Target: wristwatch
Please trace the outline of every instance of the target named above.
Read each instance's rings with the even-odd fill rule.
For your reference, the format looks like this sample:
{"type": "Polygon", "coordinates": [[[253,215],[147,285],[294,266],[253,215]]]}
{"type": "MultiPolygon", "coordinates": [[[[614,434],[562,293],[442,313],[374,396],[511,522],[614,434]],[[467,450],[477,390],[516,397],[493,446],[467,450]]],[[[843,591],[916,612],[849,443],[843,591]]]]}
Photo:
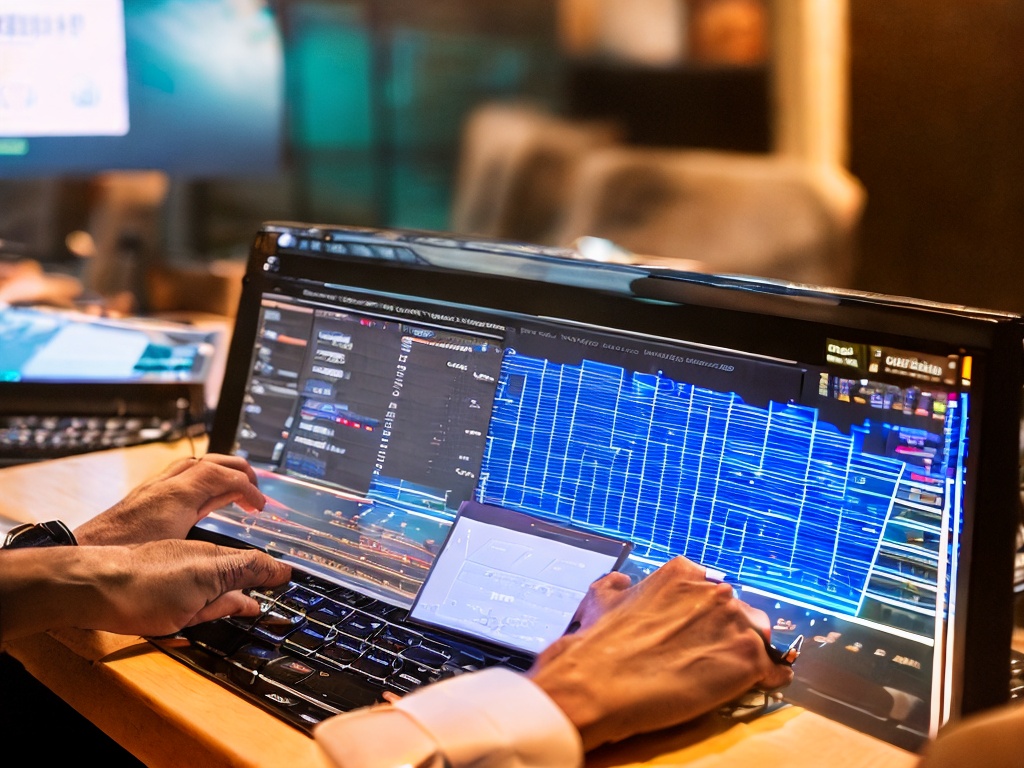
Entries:
{"type": "Polygon", "coordinates": [[[0,548],[6,549],[36,547],[63,546],[74,546],[78,543],[71,529],[64,522],[57,520],[34,524],[30,523],[18,525],[8,532],[0,548]]]}

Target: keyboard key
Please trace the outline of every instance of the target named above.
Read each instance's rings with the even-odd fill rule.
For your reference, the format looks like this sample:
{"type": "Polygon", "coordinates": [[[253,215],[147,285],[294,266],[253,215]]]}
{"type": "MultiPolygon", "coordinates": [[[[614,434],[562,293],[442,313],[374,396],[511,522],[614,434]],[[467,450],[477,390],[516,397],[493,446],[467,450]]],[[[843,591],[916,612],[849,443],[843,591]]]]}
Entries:
{"type": "Polygon", "coordinates": [[[339,635],[330,643],[321,648],[316,654],[317,658],[340,667],[346,667],[360,656],[365,648],[361,640],[344,635],[339,635]]]}
{"type": "Polygon", "coordinates": [[[382,682],[394,672],[395,657],[375,648],[370,648],[349,665],[350,669],[373,680],[382,682]]]}
{"type": "Polygon", "coordinates": [[[283,606],[291,608],[298,611],[306,612],[313,608],[325,599],[325,595],[300,586],[296,586],[291,590],[278,602],[283,606]]]}
{"type": "Polygon", "coordinates": [[[251,694],[263,706],[278,714],[285,719],[304,729],[308,732],[312,726],[325,719],[336,714],[342,710],[311,702],[292,691],[266,679],[259,679],[251,690],[251,694]]]}
{"type": "Polygon", "coordinates": [[[412,646],[419,645],[424,639],[422,635],[396,625],[386,625],[374,640],[374,645],[378,647],[396,654],[412,646]]]}
{"type": "Polygon", "coordinates": [[[353,637],[361,639],[369,638],[386,624],[383,620],[355,611],[351,615],[340,621],[335,625],[338,630],[353,637]]]}
{"type": "Polygon", "coordinates": [[[303,661],[294,657],[282,656],[266,663],[260,671],[260,677],[279,683],[282,685],[292,687],[314,673],[314,669],[303,661]]]}
{"type": "Polygon", "coordinates": [[[407,613],[405,609],[380,601],[375,600],[360,607],[360,610],[369,613],[378,617],[394,621],[403,621],[407,613]]]}
{"type": "Polygon", "coordinates": [[[253,634],[276,644],[280,643],[290,634],[301,626],[305,621],[305,615],[275,606],[259,617],[252,629],[253,634]]]}
{"type": "Polygon", "coordinates": [[[312,574],[305,572],[294,571],[293,574],[293,582],[322,595],[330,595],[342,588],[335,584],[312,574]]]}
{"type": "Polygon", "coordinates": [[[437,679],[445,679],[472,671],[454,664],[444,664],[438,672],[438,676],[437,679]]]}
{"type": "Polygon", "coordinates": [[[265,586],[253,588],[248,591],[250,596],[259,601],[264,602],[275,602],[290,591],[294,587],[290,582],[275,586],[265,586]]]}
{"type": "Polygon", "coordinates": [[[238,626],[225,621],[218,620],[200,624],[183,630],[181,634],[188,638],[192,643],[197,644],[220,656],[228,656],[235,652],[239,647],[251,638],[244,628],[238,626]]]}
{"type": "Polygon", "coordinates": [[[410,662],[404,662],[386,680],[387,689],[403,695],[432,682],[437,681],[440,671],[410,662]]]}
{"type": "Polygon", "coordinates": [[[256,622],[261,617],[243,616],[230,616],[220,620],[246,630],[244,631],[251,633],[252,628],[256,622]]]}
{"type": "Polygon", "coordinates": [[[452,647],[453,652],[448,664],[456,665],[466,670],[475,670],[490,666],[498,663],[499,659],[476,649],[471,649],[464,647],[452,647]]]}
{"type": "Polygon", "coordinates": [[[271,661],[282,657],[282,653],[277,649],[262,643],[246,643],[227,658],[238,667],[253,671],[258,671],[271,661]]]}
{"type": "Polygon", "coordinates": [[[332,592],[330,596],[334,600],[354,608],[360,608],[378,602],[372,598],[354,591],[345,587],[338,587],[336,591],[332,592]]]}
{"type": "Polygon", "coordinates": [[[430,668],[436,671],[442,668],[450,659],[451,655],[439,649],[423,645],[408,647],[400,652],[401,656],[406,659],[417,664],[430,668]]]}
{"type": "Polygon", "coordinates": [[[329,627],[334,627],[339,622],[352,615],[354,611],[351,607],[335,602],[328,598],[321,602],[314,611],[307,613],[308,620],[329,627]]]}
{"type": "Polygon", "coordinates": [[[308,624],[290,635],[284,642],[284,648],[287,650],[293,650],[303,655],[308,655],[318,650],[323,646],[327,639],[327,634],[319,629],[317,625],[308,624]]]}
{"type": "MultiPolygon", "coordinates": [[[[471,669],[480,669],[495,663],[499,659],[495,657],[490,657],[481,649],[469,646],[455,641],[448,638],[430,633],[424,633],[431,643],[431,647],[442,653],[448,653],[450,665],[465,667],[471,669]]],[[[420,663],[426,663],[422,659],[420,663]]]]}
{"type": "Polygon", "coordinates": [[[341,711],[347,711],[378,703],[382,700],[379,687],[372,685],[353,674],[342,670],[319,669],[314,673],[303,679],[300,685],[296,685],[296,690],[341,711]]]}

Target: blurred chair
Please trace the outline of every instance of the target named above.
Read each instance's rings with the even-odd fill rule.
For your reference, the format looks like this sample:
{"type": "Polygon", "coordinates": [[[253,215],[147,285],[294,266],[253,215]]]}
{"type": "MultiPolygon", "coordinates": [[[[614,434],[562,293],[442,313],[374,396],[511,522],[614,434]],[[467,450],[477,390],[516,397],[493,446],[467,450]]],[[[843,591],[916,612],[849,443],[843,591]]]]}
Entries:
{"type": "Polygon", "coordinates": [[[511,239],[548,245],[563,226],[561,219],[577,189],[575,174],[581,160],[597,148],[610,146],[619,139],[619,129],[613,123],[574,121],[562,118],[528,103],[484,103],[474,110],[464,126],[450,227],[460,233],[511,239]]]}
{"type": "Polygon", "coordinates": [[[701,263],[706,271],[743,274],[837,287],[849,287],[854,271],[854,242],[865,196],[860,184],[841,168],[819,167],[779,156],[703,150],[654,149],[618,146],[588,152],[575,172],[575,191],[556,241],[565,245],[585,236],[604,238],[638,255],[637,261],[670,264],[678,260],[701,263]]]}
{"type": "Polygon", "coordinates": [[[204,315],[212,315],[231,319],[235,316],[241,293],[246,261],[232,259],[220,259],[209,262],[198,263],[154,264],[148,269],[145,278],[147,303],[149,312],[167,319],[180,320],[193,320],[204,315]]]}
{"type": "Polygon", "coordinates": [[[87,290],[103,297],[127,303],[125,309],[147,312],[145,280],[147,271],[163,257],[161,242],[163,220],[163,208],[169,184],[168,177],[161,171],[119,171],[98,175],[93,182],[93,202],[86,234],[79,255],[87,259],[83,272],[83,281],[87,290]]]}

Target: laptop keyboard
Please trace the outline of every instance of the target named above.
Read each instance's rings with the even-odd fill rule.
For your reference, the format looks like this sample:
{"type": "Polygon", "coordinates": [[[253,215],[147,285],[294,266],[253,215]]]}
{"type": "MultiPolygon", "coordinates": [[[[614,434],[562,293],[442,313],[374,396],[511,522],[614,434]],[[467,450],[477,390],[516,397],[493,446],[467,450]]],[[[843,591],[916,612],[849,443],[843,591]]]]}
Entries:
{"type": "Polygon", "coordinates": [[[404,695],[423,685],[464,672],[499,665],[525,671],[533,658],[478,646],[438,632],[404,624],[408,611],[294,569],[291,583],[272,589],[250,590],[250,594],[261,603],[262,613],[256,618],[218,620],[187,629],[172,637],[150,639],[162,650],[309,734],[314,725],[331,715],[384,701],[385,692],[404,695]]]}
{"type": "Polygon", "coordinates": [[[0,465],[28,462],[74,455],[112,448],[124,447],[149,442],[174,439],[181,434],[180,423],[156,416],[100,416],[93,415],[14,415],[0,416],[0,465]]]}

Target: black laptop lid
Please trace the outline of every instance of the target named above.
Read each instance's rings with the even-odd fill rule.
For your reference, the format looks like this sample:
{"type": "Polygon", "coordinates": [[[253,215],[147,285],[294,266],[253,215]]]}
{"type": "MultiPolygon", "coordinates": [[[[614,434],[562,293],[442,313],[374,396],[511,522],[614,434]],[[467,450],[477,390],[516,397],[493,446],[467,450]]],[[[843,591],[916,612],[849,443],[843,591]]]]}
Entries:
{"type": "Polygon", "coordinates": [[[1011,314],[753,279],[584,262],[570,251],[409,232],[270,222],[254,239],[210,449],[244,455],[253,463],[272,502],[260,516],[237,511],[210,516],[203,528],[244,540],[399,605],[412,605],[463,501],[496,505],[633,543],[624,570],[640,577],[675,555],[685,555],[736,586],[741,597],[769,613],[778,642],[802,633],[807,638],[789,699],[898,744],[915,749],[944,722],[1007,699],[1023,341],[1021,319],[1011,314]]]}

